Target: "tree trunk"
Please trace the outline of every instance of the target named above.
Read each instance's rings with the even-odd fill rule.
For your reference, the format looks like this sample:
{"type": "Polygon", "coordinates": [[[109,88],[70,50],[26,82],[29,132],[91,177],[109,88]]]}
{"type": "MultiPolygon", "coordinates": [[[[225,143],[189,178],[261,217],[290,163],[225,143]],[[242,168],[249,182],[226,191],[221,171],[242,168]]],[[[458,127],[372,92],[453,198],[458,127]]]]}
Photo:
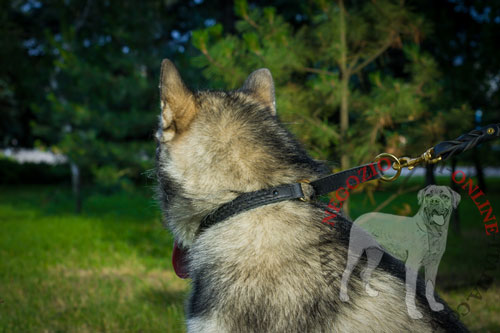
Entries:
{"type": "Polygon", "coordinates": [[[426,165],[426,173],[425,186],[437,184],[436,183],[434,172],[434,166],[433,164],[430,164],[426,165]]]}
{"type": "Polygon", "coordinates": [[[72,162],[70,164],[71,169],[72,187],[74,197],[75,201],[75,210],[77,214],[81,213],[81,208],[82,204],[81,199],[81,188],[80,175],[80,171],[79,167],[76,163],[72,162]]]}
{"type": "MultiPolygon", "coordinates": [[[[453,228],[457,234],[461,234],[460,221],[460,217],[458,207],[457,208],[453,210],[452,215],[453,228]]],[[[456,158],[452,158],[451,163],[451,176],[456,170],[457,161],[456,158]]],[[[459,186],[452,180],[454,179],[450,179],[451,187],[452,190],[458,193],[459,191],[459,186]]]]}
{"type": "MultiPolygon", "coordinates": [[[[340,155],[341,169],[345,170],[349,168],[349,158],[346,152],[347,133],[349,126],[349,111],[348,107],[349,99],[349,81],[350,75],[347,68],[347,49],[346,36],[345,9],[343,0],[339,0],[340,14],[340,21],[339,19],[340,28],[341,54],[340,61],[341,83],[341,94],[340,117],[340,138],[339,142],[340,148],[340,155]]],[[[343,210],[346,216],[349,216],[349,200],[346,200],[343,206],[343,210]]]]}
{"type": "Polygon", "coordinates": [[[344,170],[349,167],[349,159],[345,150],[346,137],[349,126],[349,112],[348,107],[349,99],[349,81],[350,75],[347,68],[347,50],[346,35],[345,10],[343,0],[339,0],[340,14],[340,28],[341,54],[340,61],[341,83],[341,95],[340,118],[340,140],[341,168],[344,170]]]}
{"type": "Polygon", "coordinates": [[[486,193],[487,192],[487,188],[484,176],[484,173],[477,149],[478,148],[473,148],[473,158],[476,171],[477,179],[478,177],[478,184],[481,190],[486,193]]]}

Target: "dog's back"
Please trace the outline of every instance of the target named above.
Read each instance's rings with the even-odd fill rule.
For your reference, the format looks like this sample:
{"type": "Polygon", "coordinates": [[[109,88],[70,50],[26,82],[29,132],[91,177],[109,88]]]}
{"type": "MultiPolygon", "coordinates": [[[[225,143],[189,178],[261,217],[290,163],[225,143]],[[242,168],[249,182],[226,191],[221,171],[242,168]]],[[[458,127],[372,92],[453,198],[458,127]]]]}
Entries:
{"type": "Polygon", "coordinates": [[[256,208],[229,218],[201,232],[199,228],[201,220],[215,209],[243,193],[306,179],[313,180],[325,174],[328,168],[311,159],[279,122],[275,114],[274,89],[269,70],[253,72],[240,90],[231,92],[202,92],[194,94],[186,89],[172,64],[167,61],[163,64],[161,85],[162,111],[157,150],[159,197],[165,218],[176,239],[189,253],[189,274],[192,279],[192,291],[187,306],[188,330],[194,332],[341,332],[376,331],[384,332],[466,330],[452,317],[449,307],[437,314],[430,311],[420,293],[418,297],[419,308],[425,315],[424,320],[412,320],[407,315],[404,300],[404,264],[386,255],[373,275],[373,286],[382,292],[373,299],[365,294],[357,270],[350,280],[351,303],[344,303],[339,300],[340,275],[346,263],[350,222],[338,218],[334,228],[321,222],[324,212],[322,205],[298,201],[286,201],[256,208]]]}

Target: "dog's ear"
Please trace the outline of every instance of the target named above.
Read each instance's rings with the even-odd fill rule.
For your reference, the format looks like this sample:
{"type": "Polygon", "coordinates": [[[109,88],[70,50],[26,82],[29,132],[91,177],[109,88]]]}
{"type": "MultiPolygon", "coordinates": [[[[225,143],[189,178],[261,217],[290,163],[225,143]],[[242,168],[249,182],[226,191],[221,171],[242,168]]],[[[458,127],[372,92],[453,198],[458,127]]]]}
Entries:
{"type": "Polygon", "coordinates": [[[270,71],[266,68],[262,68],[255,71],[250,74],[246,80],[241,90],[246,92],[252,95],[258,99],[265,104],[269,106],[273,115],[277,114],[276,113],[275,97],[274,84],[273,79],[270,71]]]}
{"type": "Polygon", "coordinates": [[[419,191],[417,197],[419,206],[420,204],[421,206],[424,196],[424,195],[429,186],[428,186],[424,188],[419,191]]]}
{"type": "Polygon", "coordinates": [[[461,199],[461,198],[460,194],[454,191],[450,188],[448,186],[448,189],[452,197],[452,204],[454,209],[456,209],[457,208],[459,203],[461,199]]]}
{"type": "Polygon", "coordinates": [[[160,81],[159,85],[160,91],[161,117],[162,141],[170,141],[176,134],[185,130],[193,119],[196,113],[196,106],[193,93],[187,89],[182,80],[179,73],[173,63],[168,59],[163,59],[161,66],[160,81]]]}

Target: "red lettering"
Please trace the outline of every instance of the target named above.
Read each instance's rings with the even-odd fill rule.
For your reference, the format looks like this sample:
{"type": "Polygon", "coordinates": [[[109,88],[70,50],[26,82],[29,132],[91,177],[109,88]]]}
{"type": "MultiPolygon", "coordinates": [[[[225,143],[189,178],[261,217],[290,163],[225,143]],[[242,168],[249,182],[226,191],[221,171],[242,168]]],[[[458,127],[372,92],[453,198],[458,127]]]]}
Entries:
{"type": "Polygon", "coordinates": [[[335,202],[335,205],[333,205],[329,204],[328,207],[338,212],[342,206],[342,202],[341,201],[340,206],[341,207],[335,206],[339,203],[335,202]]]}
{"type": "Polygon", "coordinates": [[[485,225],[486,233],[488,236],[492,234],[489,232],[494,230],[494,233],[498,233],[499,231],[497,222],[493,223],[495,224],[491,224],[485,225]]]}
{"type": "Polygon", "coordinates": [[[390,169],[392,164],[391,165],[391,161],[387,158],[384,157],[384,158],[379,159],[377,163],[378,165],[379,170],[384,171],[388,170],[390,169]],[[386,169],[382,168],[382,164],[381,163],[382,161],[386,162],[387,166],[387,168],[386,169]]]}
{"type": "Polygon", "coordinates": [[[485,212],[487,213],[484,219],[483,218],[483,223],[485,223],[494,219],[495,219],[495,216],[491,217],[492,212],[492,208],[490,204],[489,208],[484,210],[480,211],[481,217],[485,212]]]}
{"type": "Polygon", "coordinates": [[[469,178],[468,182],[463,185],[462,188],[462,189],[466,190],[466,186],[469,185],[469,190],[468,192],[469,196],[478,189],[478,188],[477,184],[476,186],[473,190],[472,187],[474,185],[472,180],[473,179],[469,178]]]}
{"type": "Polygon", "coordinates": [[[372,170],[372,173],[371,173],[369,178],[366,179],[371,179],[373,177],[377,174],[377,171],[374,164],[372,163],[369,165],[371,170],[372,170]]]}
{"type": "Polygon", "coordinates": [[[477,203],[476,199],[481,196],[484,195],[484,191],[483,193],[482,190],[478,189],[480,190],[473,196],[471,198],[478,208],[479,209],[478,203],[477,203]]]}
{"type": "Polygon", "coordinates": [[[336,197],[338,201],[344,201],[349,197],[349,193],[344,187],[340,187],[335,193],[336,197]],[[344,191],[346,195],[343,197],[339,197],[339,191],[340,191],[342,190],[344,191]]]}
{"type": "Polygon", "coordinates": [[[362,168],[363,172],[362,182],[364,182],[368,179],[366,179],[367,168],[366,166],[362,168]]]}
{"type": "Polygon", "coordinates": [[[329,216],[324,217],[322,221],[323,223],[328,224],[332,226],[334,226],[334,222],[330,222],[328,221],[337,217],[337,215],[327,210],[325,211],[328,215],[329,213],[329,216]]]}
{"type": "Polygon", "coordinates": [[[456,170],[452,175],[452,179],[455,183],[460,184],[464,182],[466,178],[466,176],[464,172],[460,170],[456,170]],[[464,176],[463,177],[459,182],[456,178],[456,176],[459,172],[460,173],[464,176]]]}
{"type": "Polygon", "coordinates": [[[352,190],[356,189],[359,185],[360,184],[359,182],[359,178],[356,176],[352,176],[348,177],[348,178],[346,182],[347,183],[347,187],[351,190],[352,190]],[[350,178],[355,179],[356,183],[355,187],[354,185],[352,188],[349,180],[352,179],[350,178]]]}
{"type": "Polygon", "coordinates": [[[490,205],[489,201],[487,200],[486,202],[479,206],[478,207],[476,202],[476,205],[477,207],[480,212],[482,208],[488,205],[490,205]]]}

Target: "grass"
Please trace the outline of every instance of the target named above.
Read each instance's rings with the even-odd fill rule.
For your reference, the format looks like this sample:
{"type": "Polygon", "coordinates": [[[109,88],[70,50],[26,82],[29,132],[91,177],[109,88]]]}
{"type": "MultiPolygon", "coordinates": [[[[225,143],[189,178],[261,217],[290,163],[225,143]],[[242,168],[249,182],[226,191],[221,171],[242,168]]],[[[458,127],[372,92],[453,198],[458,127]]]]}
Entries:
{"type": "MultiPolygon", "coordinates": [[[[109,195],[87,192],[82,215],[75,215],[69,189],[63,187],[23,186],[19,187],[0,187],[0,332],[180,332],[185,331],[183,305],[189,287],[187,282],[176,277],[171,266],[172,237],[161,226],[159,211],[151,197],[151,191],[146,188],[109,195]]],[[[500,309],[499,267],[487,273],[497,278],[486,290],[480,289],[481,299],[466,299],[482,275],[486,253],[491,250],[479,214],[466,194],[462,192],[460,210],[462,231],[460,235],[450,229],[447,248],[439,270],[437,288],[452,308],[463,302],[468,302],[472,311],[462,319],[472,330],[480,332],[500,332],[500,318],[496,315],[500,309]]],[[[398,196],[384,211],[414,214],[418,207],[415,192],[398,196]]],[[[353,217],[375,208],[365,196],[354,194],[351,203],[353,217]]],[[[492,182],[488,199],[493,203],[500,202],[500,182],[492,182]]],[[[397,183],[376,194],[375,200],[380,203],[392,193],[397,183]]],[[[500,212],[500,207],[497,203],[493,212],[500,212]]]]}
{"type": "Polygon", "coordinates": [[[186,282],[177,278],[173,272],[170,261],[172,242],[171,236],[162,228],[158,211],[151,199],[149,191],[141,191],[134,193],[122,193],[109,196],[95,194],[88,197],[84,204],[84,214],[77,216],[72,213],[72,204],[68,190],[64,189],[43,187],[0,188],[0,331],[13,332],[176,332],[183,331],[183,303],[188,287],[186,282]]]}

